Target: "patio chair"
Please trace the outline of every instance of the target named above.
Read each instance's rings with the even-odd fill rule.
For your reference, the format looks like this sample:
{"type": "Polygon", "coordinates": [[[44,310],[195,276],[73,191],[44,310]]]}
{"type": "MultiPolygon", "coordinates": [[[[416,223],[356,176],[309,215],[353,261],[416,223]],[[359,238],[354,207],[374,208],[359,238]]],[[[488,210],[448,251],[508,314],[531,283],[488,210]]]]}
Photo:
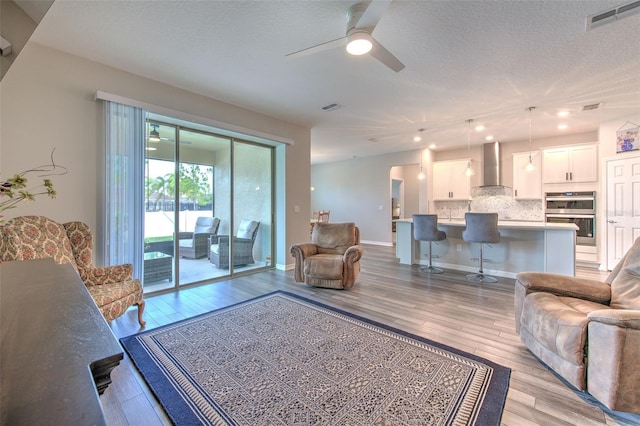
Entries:
{"type": "MultiPolygon", "coordinates": [[[[233,239],[233,263],[234,267],[256,263],[253,257],[253,248],[260,222],[244,219],[240,224],[237,232],[233,239]]],[[[229,235],[221,236],[216,235],[210,237],[210,250],[209,257],[210,261],[220,269],[224,269],[229,268],[229,235]]]]}
{"type": "Polygon", "coordinates": [[[216,235],[220,223],[220,219],[216,217],[198,217],[196,223],[195,227],[193,232],[179,232],[178,236],[179,242],[179,255],[182,257],[197,259],[207,257],[209,244],[209,239],[212,235],[216,235]]]}

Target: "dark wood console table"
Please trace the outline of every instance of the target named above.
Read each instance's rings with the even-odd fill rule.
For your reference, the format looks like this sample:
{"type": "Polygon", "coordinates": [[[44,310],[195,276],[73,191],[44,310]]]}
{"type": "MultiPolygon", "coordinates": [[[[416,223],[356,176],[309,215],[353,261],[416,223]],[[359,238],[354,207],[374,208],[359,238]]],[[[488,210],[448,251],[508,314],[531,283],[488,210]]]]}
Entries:
{"type": "Polygon", "coordinates": [[[123,357],[122,348],[98,309],[83,283],[71,265],[57,265],[51,259],[14,262],[5,262],[0,265],[0,404],[1,410],[0,425],[64,424],[69,425],[104,425],[105,421],[98,395],[109,385],[111,372],[123,357]]]}

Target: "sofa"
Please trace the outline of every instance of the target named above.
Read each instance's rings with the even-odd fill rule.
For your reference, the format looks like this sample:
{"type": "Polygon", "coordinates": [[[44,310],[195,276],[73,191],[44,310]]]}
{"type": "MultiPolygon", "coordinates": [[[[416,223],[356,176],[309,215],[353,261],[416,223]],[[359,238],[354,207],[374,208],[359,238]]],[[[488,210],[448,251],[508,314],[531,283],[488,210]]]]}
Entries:
{"type": "Polygon", "coordinates": [[[515,328],[526,347],[541,361],[578,390],[586,391],[611,410],[640,413],[640,239],[639,237],[604,282],[555,274],[535,272],[524,272],[517,274],[515,286],[515,328]]]}
{"type": "Polygon", "coordinates": [[[360,245],[360,236],[358,227],[353,223],[325,223],[317,222],[312,229],[311,242],[295,244],[290,247],[290,253],[295,259],[295,281],[304,283],[309,286],[338,289],[350,289],[355,285],[360,271],[360,260],[363,254],[363,249],[360,245]]]}
{"type": "Polygon", "coordinates": [[[144,327],[143,313],[145,304],[142,286],[138,279],[133,279],[133,268],[131,264],[101,267],[93,266],[93,235],[87,224],[78,221],[61,224],[42,216],[23,216],[7,220],[0,228],[0,259],[4,261],[16,261],[51,258],[58,264],[71,264],[81,278],[106,321],[110,321],[124,314],[130,306],[138,305],[138,323],[144,327]]]}

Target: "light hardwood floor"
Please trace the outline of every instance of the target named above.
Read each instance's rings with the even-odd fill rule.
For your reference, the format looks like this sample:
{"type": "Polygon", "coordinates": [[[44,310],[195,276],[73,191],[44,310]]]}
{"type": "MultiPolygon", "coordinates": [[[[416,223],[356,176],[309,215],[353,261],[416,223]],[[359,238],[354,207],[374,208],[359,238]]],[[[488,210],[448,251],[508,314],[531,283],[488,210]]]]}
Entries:
{"type": "MultiPolygon", "coordinates": [[[[501,424],[515,426],[540,425],[640,425],[640,415],[607,412],[602,406],[566,385],[536,360],[525,348],[514,331],[513,280],[501,278],[497,284],[479,284],[467,282],[463,273],[447,270],[443,275],[429,276],[420,272],[417,266],[400,265],[395,257],[395,248],[366,245],[359,282],[351,291],[342,291],[311,288],[294,282],[293,272],[272,270],[230,280],[184,289],[178,292],[146,297],[147,330],[277,290],[289,291],[483,357],[512,369],[508,395],[501,424]]],[[[162,425],[171,423],[125,353],[125,359],[112,373],[113,382],[101,397],[108,425],[162,425]]],[[[139,332],[134,308],[110,324],[118,338],[139,332]]],[[[578,275],[595,278],[607,276],[595,270],[580,270],[578,275]]]]}

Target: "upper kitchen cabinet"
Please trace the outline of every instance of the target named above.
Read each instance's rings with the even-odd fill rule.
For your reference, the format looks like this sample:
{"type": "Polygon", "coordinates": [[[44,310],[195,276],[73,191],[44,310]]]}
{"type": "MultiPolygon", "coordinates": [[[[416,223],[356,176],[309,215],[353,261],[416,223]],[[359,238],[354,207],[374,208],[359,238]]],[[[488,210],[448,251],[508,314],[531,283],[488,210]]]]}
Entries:
{"type": "Polygon", "coordinates": [[[530,152],[513,154],[513,182],[514,198],[519,199],[542,199],[542,175],[541,166],[542,164],[540,151],[534,151],[530,152]],[[534,168],[531,170],[526,170],[529,163],[529,155],[531,155],[531,161],[534,168]]]}
{"type": "Polygon", "coordinates": [[[545,149],[543,152],[543,183],[591,182],[597,181],[597,145],[584,145],[580,146],[565,147],[545,149]]]}
{"type": "Polygon", "coordinates": [[[434,162],[432,170],[433,172],[433,200],[468,200],[470,196],[470,178],[465,175],[468,162],[467,160],[460,160],[458,161],[452,161],[434,162]]]}

